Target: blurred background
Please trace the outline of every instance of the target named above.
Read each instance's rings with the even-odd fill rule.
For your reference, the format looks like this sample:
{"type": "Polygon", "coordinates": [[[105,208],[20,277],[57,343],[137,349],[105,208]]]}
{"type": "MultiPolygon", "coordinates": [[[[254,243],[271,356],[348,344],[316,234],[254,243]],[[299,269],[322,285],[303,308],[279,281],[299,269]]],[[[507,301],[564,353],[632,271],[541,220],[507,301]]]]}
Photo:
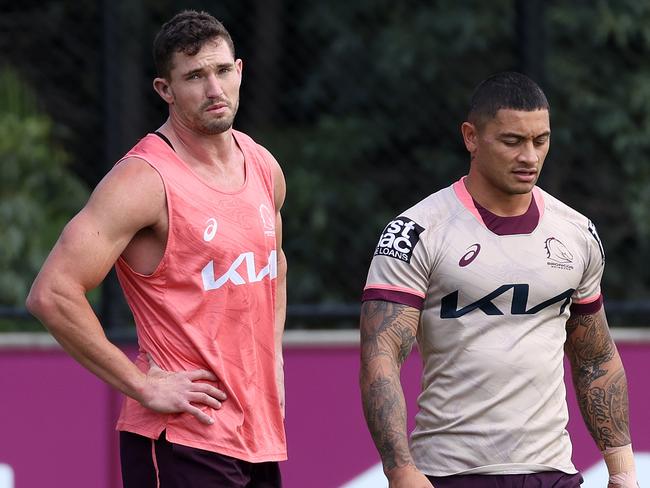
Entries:
{"type": "MultiPolygon", "coordinates": [[[[327,488],[344,486],[377,488],[378,458],[363,421],[357,383],[359,298],[377,239],[388,219],[466,174],[469,160],[459,132],[475,84],[496,71],[515,70],[528,74],[543,87],[551,103],[552,144],[539,185],[587,216],[596,224],[608,255],[602,287],[609,319],[629,376],[631,427],[642,481],[650,482],[650,422],[645,414],[650,403],[646,372],[650,350],[650,32],[650,0],[226,0],[218,1],[162,0],[0,0],[0,394],[0,488],[48,486],[112,488],[120,485],[114,424],[122,398],[67,356],[24,310],[24,300],[34,277],[66,222],[80,209],[99,180],[139,138],[163,124],[168,109],[153,91],[152,39],[162,24],[182,8],[206,10],[225,23],[245,64],[240,109],[234,125],[267,147],[283,165],[288,187],[284,212],[284,247],[289,263],[286,347],[287,420],[290,460],[282,465],[287,488],[327,488]]],[[[110,338],[135,355],[134,326],[113,274],[89,297],[110,338]]],[[[575,466],[591,475],[601,457],[582,423],[567,379],[575,466]]],[[[416,351],[402,370],[411,426],[419,383],[419,359],[416,351]]],[[[584,488],[605,486],[601,478],[584,488]]]]}
{"type": "MultiPolygon", "coordinates": [[[[469,161],[459,132],[472,90],[478,82],[495,71],[516,70],[529,74],[546,90],[551,106],[553,139],[539,185],[594,220],[605,246],[608,258],[603,287],[612,326],[650,325],[650,60],[650,2],[634,0],[605,1],[501,0],[490,1],[284,0],[176,1],[0,0],[0,326],[3,330],[41,327],[28,320],[22,305],[34,276],[65,222],[78,210],[101,177],[140,137],[164,123],[167,108],[150,87],[154,74],[151,43],[161,24],[182,8],[205,9],[224,22],[245,65],[240,108],[235,125],[269,148],[282,165],[289,185],[284,213],[285,250],[290,265],[288,328],[356,328],[358,301],[376,240],[386,222],[427,195],[451,183],[467,171],[469,161]]],[[[111,335],[129,334],[133,324],[113,278],[91,297],[111,335]]]]}

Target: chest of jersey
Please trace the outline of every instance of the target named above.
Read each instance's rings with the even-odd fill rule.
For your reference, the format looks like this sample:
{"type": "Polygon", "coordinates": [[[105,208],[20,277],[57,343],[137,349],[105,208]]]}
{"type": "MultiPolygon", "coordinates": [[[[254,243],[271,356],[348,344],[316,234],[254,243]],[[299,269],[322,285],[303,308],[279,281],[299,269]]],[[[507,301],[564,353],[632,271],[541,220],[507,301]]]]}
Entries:
{"type": "Polygon", "coordinates": [[[458,227],[448,232],[449,236],[434,259],[436,263],[430,277],[429,306],[439,309],[438,316],[442,320],[458,318],[471,314],[487,316],[530,315],[552,311],[557,315],[562,314],[569,303],[574,290],[579,285],[584,269],[584,257],[580,252],[584,246],[576,240],[578,236],[543,221],[531,234],[499,236],[467,219],[458,223],[458,227]]]}

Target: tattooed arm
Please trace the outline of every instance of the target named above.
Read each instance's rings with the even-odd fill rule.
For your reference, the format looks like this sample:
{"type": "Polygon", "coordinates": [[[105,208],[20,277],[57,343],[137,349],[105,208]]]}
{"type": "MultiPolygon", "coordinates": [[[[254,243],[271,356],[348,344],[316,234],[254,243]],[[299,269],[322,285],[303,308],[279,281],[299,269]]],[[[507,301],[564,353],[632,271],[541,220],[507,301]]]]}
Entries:
{"type": "Polygon", "coordinates": [[[629,428],[627,380],[621,359],[610,334],[603,308],[593,314],[578,314],[572,313],[567,323],[567,339],[565,345],[565,351],[570,361],[573,380],[579,406],[586,425],[599,448],[603,452],[610,474],[610,487],[636,486],[629,428]]]}
{"type": "Polygon", "coordinates": [[[409,450],[406,428],[406,406],[400,379],[400,370],[401,366],[410,353],[415,340],[420,313],[417,309],[404,305],[382,301],[367,301],[362,304],[360,325],[361,335],[361,361],[360,384],[365,418],[374,442],[380,455],[390,488],[428,488],[432,486],[425,476],[416,469],[409,450]]]}
{"type": "Polygon", "coordinates": [[[596,313],[587,315],[578,315],[572,314],[567,323],[567,338],[565,349],[571,364],[572,374],[579,406],[586,425],[601,451],[609,447],[616,447],[630,443],[628,420],[628,398],[625,372],[616,347],[611,337],[603,309],[596,313]]]}

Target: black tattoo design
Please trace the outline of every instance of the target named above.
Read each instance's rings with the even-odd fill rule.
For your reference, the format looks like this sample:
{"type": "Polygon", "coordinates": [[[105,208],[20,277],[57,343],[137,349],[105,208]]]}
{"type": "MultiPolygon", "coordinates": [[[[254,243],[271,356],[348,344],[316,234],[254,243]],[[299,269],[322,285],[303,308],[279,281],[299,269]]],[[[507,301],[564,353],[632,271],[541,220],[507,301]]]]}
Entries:
{"type": "Polygon", "coordinates": [[[572,315],[567,323],[567,334],[566,351],[571,363],[573,380],[581,412],[586,425],[600,449],[628,444],[630,442],[627,383],[624,370],[614,343],[610,335],[603,311],[593,315],[572,315]]]}
{"type": "Polygon", "coordinates": [[[380,455],[386,471],[412,463],[406,432],[406,407],[399,376],[400,368],[412,350],[419,319],[419,312],[407,306],[381,301],[371,301],[363,303],[361,315],[361,366],[360,381],[364,413],[371,435],[380,455]]]}

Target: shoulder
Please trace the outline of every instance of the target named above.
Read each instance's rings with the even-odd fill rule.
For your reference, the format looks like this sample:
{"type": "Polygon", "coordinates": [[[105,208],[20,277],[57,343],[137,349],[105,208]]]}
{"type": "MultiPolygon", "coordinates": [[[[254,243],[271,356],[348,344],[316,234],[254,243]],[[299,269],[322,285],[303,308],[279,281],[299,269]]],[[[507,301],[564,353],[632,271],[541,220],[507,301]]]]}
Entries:
{"type": "Polygon", "coordinates": [[[431,194],[403,212],[400,215],[410,219],[419,225],[425,230],[432,230],[442,225],[451,220],[463,211],[463,207],[455,196],[453,188],[450,186],[437,191],[431,194]]]}
{"type": "Polygon", "coordinates": [[[165,189],[162,178],[156,169],[143,159],[138,157],[128,156],[117,162],[100,182],[92,193],[89,204],[95,207],[99,206],[108,212],[114,211],[118,214],[123,212],[137,210],[142,216],[149,215],[156,215],[165,205],[165,189]]]}
{"type": "Polygon", "coordinates": [[[136,155],[127,155],[126,157],[118,161],[106,175],[101,183],[118,183],[123,187],[128,189],[157,190],[164,189],[163,181],[160,174],[150,161],[136,155]]]}
{"type": "Polygon", "coordinates": [[[264,162],[266,162],[272,170],[274,166],[279,166],[279,164],[275,158],[269,150],[261,144],[252,139],[251,137],[244,133],[233,129],[233,133],[234,133],[239,143],[242,144],[242,143],[250,149],[256,152],[258,156],[260,156],[264,162]]]}
{"type": "Polygon", "coordinates": [[[544,210],[548,217],[573,226],[582,232],[589,233],[589,229],[594,226],[590,219],[580,212],[566,204],[539,187],[535,188],[543,198],[544,210]]]}
{"type": "Polygon", "coordinates": [[[555,215],[573,220],[579,221],[588,220],[586,216],[581,213],[560,200],[541,188],[539,187],[535,187],[537,192],[542,196],[544,204],[545,210],[551,212],[555,215]]]}
{"type": "Polygon", "coordinates": [[[286,189],[286,184],[284,174],[280,165],[270,151],[260,144],[254,141],[251,137],[244,133],[233,129],[233,134],[237,141],[245,149],[253,150],[261,160],[264,168],[268,173],[272,182],[274,196],[276,209],[280,209],[285,199],[286,189]]]}
{"type": "Polygon", "coordinates": [[[566,228],[572,228],[583,242],[591,249],[597,249],[604,262],[604,248],[595,225],[589,218],[538,187],[536,187],[541,194],[544,201],[544,206],[545,218],[549,218],[555,220],[559,226],[566,228]]]}

